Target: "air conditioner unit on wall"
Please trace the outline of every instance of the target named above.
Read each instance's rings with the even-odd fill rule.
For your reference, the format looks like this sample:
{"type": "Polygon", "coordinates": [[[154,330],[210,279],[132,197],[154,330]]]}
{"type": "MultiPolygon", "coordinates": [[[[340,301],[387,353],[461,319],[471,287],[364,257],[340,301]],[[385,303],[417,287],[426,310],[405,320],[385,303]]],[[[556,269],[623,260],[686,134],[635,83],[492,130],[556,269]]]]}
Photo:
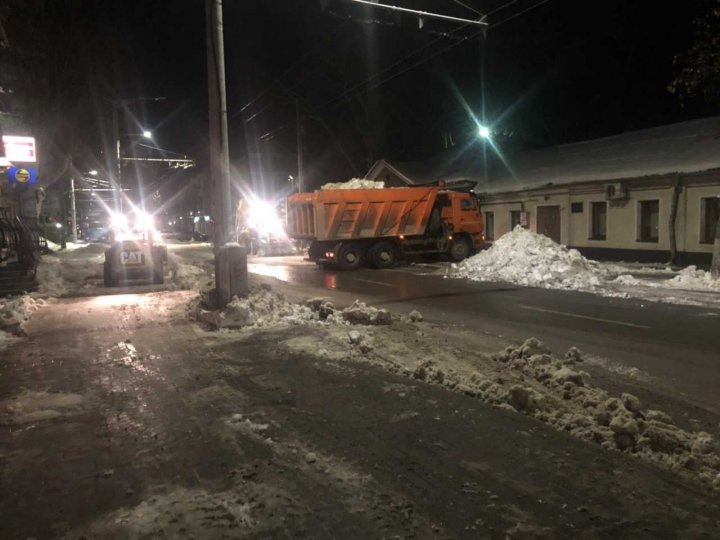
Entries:
{"type": "Polygon", "coordinates": [[[627,193],[624,187],[621,183],[614,183],[610,184],[605,184],[605,196],[607,200],[621,200],[627,198],[627,193]]]}

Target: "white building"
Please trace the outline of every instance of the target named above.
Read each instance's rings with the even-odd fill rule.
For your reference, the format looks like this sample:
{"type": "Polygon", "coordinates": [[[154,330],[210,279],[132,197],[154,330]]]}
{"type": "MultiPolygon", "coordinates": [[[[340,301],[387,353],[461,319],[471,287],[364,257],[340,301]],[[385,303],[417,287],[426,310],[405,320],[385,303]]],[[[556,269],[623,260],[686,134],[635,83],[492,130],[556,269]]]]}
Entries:
{"type": "Polygon", "coordinates": [[[685,264],[710,264],[720,193],[720,116],[636,131],[599,139],[562,145],[504,156],[504,165],[498,159],[486,168],[477,146],[470,151],[454,149],[424,162],[402,163],[379,160],[369,172],[366,178],[385,181],[388,186],[468,179],[479,182],[475,190],[480,198],[485,217],[487,241],[491,241],[520,224],[548,236],[593,258],[651,262],[667,262],[674,251],[677,262],[685,264]]]}

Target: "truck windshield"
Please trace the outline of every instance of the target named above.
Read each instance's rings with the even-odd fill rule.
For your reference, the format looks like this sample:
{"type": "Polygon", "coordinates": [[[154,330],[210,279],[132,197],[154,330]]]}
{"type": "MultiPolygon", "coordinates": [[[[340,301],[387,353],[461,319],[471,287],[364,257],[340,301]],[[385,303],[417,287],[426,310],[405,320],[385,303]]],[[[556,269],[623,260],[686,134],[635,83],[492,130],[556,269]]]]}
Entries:
{"type": "Polygon", "coordinates": [[[460,209],[464,211],[472,210],[476,210],[477,209],[476,202],[474,199],[462,199],[460,202],[460,209]]]}

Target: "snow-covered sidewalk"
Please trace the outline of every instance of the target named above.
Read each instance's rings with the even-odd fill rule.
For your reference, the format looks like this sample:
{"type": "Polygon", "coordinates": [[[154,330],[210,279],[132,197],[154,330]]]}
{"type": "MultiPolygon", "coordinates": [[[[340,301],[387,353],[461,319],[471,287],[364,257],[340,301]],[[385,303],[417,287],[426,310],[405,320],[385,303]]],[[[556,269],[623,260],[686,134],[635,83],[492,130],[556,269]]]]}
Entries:
{"type": "Polygon", "coordinates": [[[517,226],[513,231],[502,236],[488,249],[450,268],[445,275],[454,278],[464,278],[476,281],[495,281],[515,283],[522,286],[581,291],[612,297],[636,298],[646,300],[670,303],[716,307],[720,306],[720,280],[715,279],[707,272],[691,266],[678,271],[666,265],[647,265],[599,262],[585,258],[577,251],[558,244],[549,238],[517,226]]]}

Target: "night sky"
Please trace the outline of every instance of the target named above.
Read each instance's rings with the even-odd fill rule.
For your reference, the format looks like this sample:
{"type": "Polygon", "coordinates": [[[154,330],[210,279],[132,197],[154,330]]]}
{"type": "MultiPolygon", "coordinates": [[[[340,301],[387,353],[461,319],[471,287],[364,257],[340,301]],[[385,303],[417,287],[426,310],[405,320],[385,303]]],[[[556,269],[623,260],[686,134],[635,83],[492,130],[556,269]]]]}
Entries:
{"type": "MultiPolygon", "coordinates": [[[[285,186],[288,174],[296,174],[296,107],[300,108],[304,130],[305,173],[309,186],[363,175],[375,159],[418,160],[442,151],[448,144],[463,144],[474,137],[476,128],[471,115],[485,116],[503,145],[515,149],[532,148],[596,137],[712,114],[702,103],[683,109],[666,88],[672,77],[672,56],[690,46],[693,18],[709,9],[710,1],[678,2],[669,10],[652,1],[624,1],[516,0],[464,0],[467,5],[490,14],[486,40],[474,28],[428,20],[421,31],[416,17],[390,13],[340,0],[225,0],[225,37],[231,156],[237,173],[258,189],[285,186]]],[[[67,30],[84,36],[77,65],[84,70],[82,113],[88,117],[78,138],[88,149],[99,150],[110,119],[107,97],[165,96],[166,101],[133,107],[139,123],[155,130],[158,145],[196,157],[202,165],[207,159],[207,100],[205,52],[205,9],[202,0],[145,1],[133,0],[76,1],[54,2],[67,30]]],[[[386,0],[392,4],[472,18],[474,13],[451,0],[386,0]]],[[[140,128],[126,124],[125,131],[140,128]]]]}

